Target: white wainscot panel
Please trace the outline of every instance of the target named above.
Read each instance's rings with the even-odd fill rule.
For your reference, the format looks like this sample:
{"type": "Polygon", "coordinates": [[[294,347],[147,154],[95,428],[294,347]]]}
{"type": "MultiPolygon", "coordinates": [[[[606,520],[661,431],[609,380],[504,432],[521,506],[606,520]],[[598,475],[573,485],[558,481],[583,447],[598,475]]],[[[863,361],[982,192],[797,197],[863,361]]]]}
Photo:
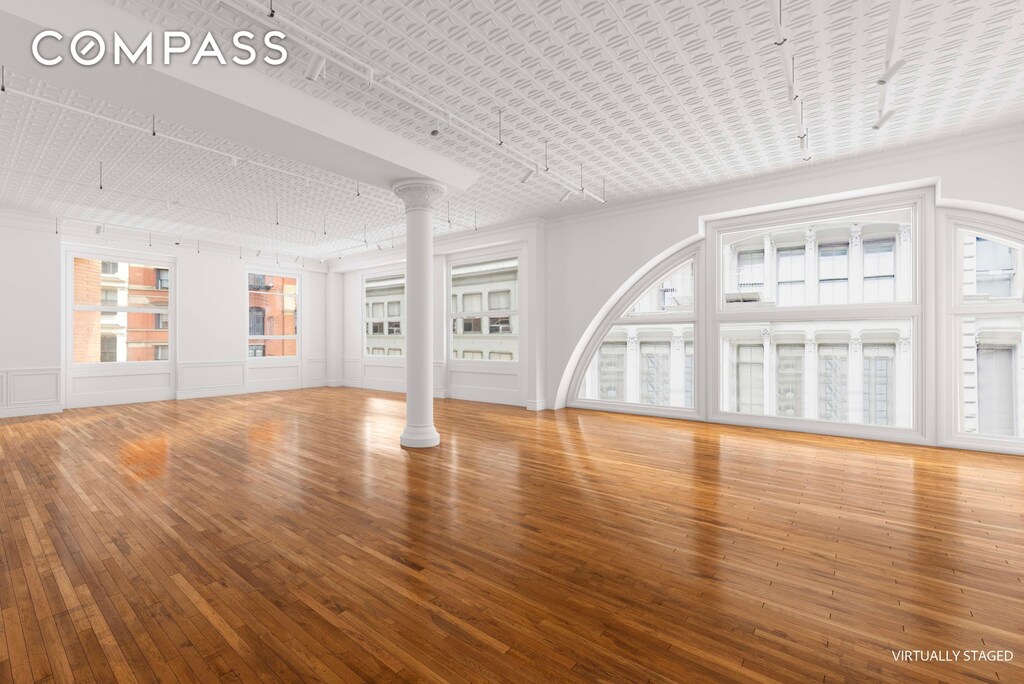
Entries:
{"type": "Polygon", "coordinates": [[[491,362],[463,362],[450,368],[446,393],[449,398],[523,406],[526,401],[520,374],[519,364],[495,364],[491,362]]]}
{"type": "Polygon", "coordinates": [[[4,395],[5,404],[10,407],[18,407],[60,403],[60,369],[49,369],[11,370],[4,372],[7,380],[7,390],[0,393],[4,395]]]}
{"type": "Polygon", "coordinates": [[[314,387],[325,386],[327,379],[327,358],[311,358],[304,360],[303,364],[304,368],[303,381],[304,387],[314,387]]]}
{"type": "Polygon", "coordinates": [[[363,363],[363,372],[362,387],[376,390],[400,392],[405,392],[406,371],[404,359],[376,359],[368,356],[363,363]]]}
{"type": "Polygon", "coordinates": [[[292,389],[297,389],[301,387],[301,369],[298,361],[294,360],[288,362],[274,362],[270,363],[263,361],[248,365],[248,386],[251,391],[274,391],[292,389]]]}
{"type": "Polygon", "coordinates": [[[62,373],[60,368],[45,368],[43,369],[22,369],[0,370],[0,418],[5,418],[59,412],[63,409],[61,394],[61,379],[62,373]]]}
{"type": "Polygon", "coordinates": [[[207,362],[183,364],[179,364],[178,371],[178,398],[182,399],[214,396],[246,392],[246,362],[207,362]]]}
{"type": "Polygon", "coordinates": [[[352,387],[362,387],[362,359],[357,357],[347,357],[343,359],[343,372],[342,385],[352,387]]]}
{"type": "Polygon", "coordinates": [[[93,394],[131,392],[166,389],[171,387],[171,374],[167,372],[141,373],[118,375],[101,375],[73,378],[72,391],[76,397],[93,394]]]}

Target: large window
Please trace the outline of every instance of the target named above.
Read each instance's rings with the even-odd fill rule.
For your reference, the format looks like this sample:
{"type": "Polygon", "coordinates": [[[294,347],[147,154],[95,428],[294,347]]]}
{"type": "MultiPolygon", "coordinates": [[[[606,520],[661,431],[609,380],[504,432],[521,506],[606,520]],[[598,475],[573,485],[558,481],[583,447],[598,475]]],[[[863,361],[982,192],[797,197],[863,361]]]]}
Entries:
{"type": "Polygon", "coordinates": [[[584,399],[683,408],[693,408],[693,324],[656,324],[652,325],[626,325],[613,327],[597,350],[580,387],[579,398],[584,399]]]}
{"type": "Polygon", "coordinates": [[[75,364],[163,361],[170,359],[170,273],[169,268],[128,261],[76,257],[73,261],[73,309],[71,323],[72,359],[75,364]]]}
{"type": "Polygon", "coordinates": [[[915,280],[917,222],[924,197],[910,192],[885,196],[871,203],[855,201],[714,222],[708,225],[715,245],[717,290],[712,310],[718,330],[716,383],[718,400],[713,415],[740,414],[764,418],[744,418],[741,422],[771,425],[769,418],[903,428],[921,427],[915,420],[915,331],[923,316],[915,280]]]}
{"type": "Polygon", "coordinates": [[[914,212],[910,208],[818,219],[799,223],[741,229],[720,233],[720,285],[723,305],[731,309],[776,307],[835,306],[865,303],[908,303],[913,301],[914,257],[914,212]]]}
{"type": "Polygon", "coordinates": [[[1021,282],[1022,258],[1024,251],[1024,224],[981,217],[976,224],[972,215],[968,218],[955,218],[951,235],[956,261],[958,292],[954,300],[954,344],[957,392],[957,431],[962,435],[1001,439],[1024,438],[1024,289],[1021,282]]]}
{"type": "Polygon", "coordinates": [[[250,273],[248,277],[249,306],[248,327],[249,332],[248,353],[249,358],[276,357],[292,357],[297,355],[298,333],[298,285],[295,277],[258,273],[250,273]]]}
{"type": "Polygon", "coordinates": [[[819,420],[840,423],[860,423],[911,428],[913,420],[911,399],[913,392],[912,320],[895,320],[797,321],[734,323],[721,326],[721,357],[726,363],[727,392],[722,393],[722,410],[738,413],[819,420]],[[766,359],[774,359],[774,367],[767,366],[766,359]]]}
{"type": "Polygon", "coordinates": [[[649,284],[632,300],[595,350],[578,388],[577,397],[583,400],[688,409],[694,409],[695,289],[695,259],[691,256],[683,260],[681,264],[649,284]]]}
{"type": "Polygon", "coordinates": [[[518,258],[509,258],[476,263],[456,265],[451,268],[450,286],[452,306],[450,314],[451,349],[452,359],[470,359],[494,361],[515,361],[519,359],[518,258]]]}
{"type": "Polygon", "coordinates": [[[400,274],[367,278],[364,282],[365,347],[367,356],[389,356],[404,357],[406,353],[405,318],[405,276],[400,274]]]}

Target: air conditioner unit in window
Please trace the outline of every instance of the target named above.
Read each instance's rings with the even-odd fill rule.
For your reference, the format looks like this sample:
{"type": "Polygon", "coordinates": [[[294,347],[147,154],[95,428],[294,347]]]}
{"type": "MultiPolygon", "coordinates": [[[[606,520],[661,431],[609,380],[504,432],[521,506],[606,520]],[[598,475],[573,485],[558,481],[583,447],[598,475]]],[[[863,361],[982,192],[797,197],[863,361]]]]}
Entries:
{"type": "Polygon", "coordinates": [[[756,291],[752,291],[746,292],[727,293],[725,296],[726,303],[745,303],[760,302],[761,300],[760,293],[756,291]]]}

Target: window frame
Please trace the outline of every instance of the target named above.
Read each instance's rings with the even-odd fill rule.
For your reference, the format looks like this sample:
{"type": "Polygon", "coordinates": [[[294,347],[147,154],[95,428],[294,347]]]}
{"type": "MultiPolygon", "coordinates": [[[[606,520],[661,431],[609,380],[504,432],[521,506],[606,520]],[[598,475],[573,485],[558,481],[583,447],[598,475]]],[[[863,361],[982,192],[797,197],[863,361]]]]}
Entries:
{"type": "MultiPolygon", "coordinates": [[[[921,379],[925,377],[925,369],[934,367],[936,352],[935,335],[929,333],[934,327],[935,239],[930,239],[935,223],[935,188],[933,182],[905,189],[831,201],[818,200],[783,209],[751,212],[740,216],[711,220],[705,224],[706,239],[716,252],[716,258],[709,258],[706,265],[709,277],[705,279],[705,307],[709,314],[705,326],[705,347],[709,350],[708,366],[709,384],[707,421],[712,422],[844,436],[924,444],[933,442],[935,431],[934,398],[923,391],[921,379]],[[723,408],[723,390],[728,387],[721,362],[723,326],[740,323],[893,321],[894,325],[909,320],[913,399],[909,427],[887,426],[834,422],[813,418],[742,414],[723,408]],[[783,307],[756,303],[737,306],[725,303],[725,280],[720,273],[724,239],[733,233],[750,233],[752,237],[760,227],[797,226],[810,223],[906,209],[912,210],[911,228],[904,243],[902,234],[897,234],[894,258],[898,270],[901,249],[911,249],[903,254],[909,267],[909,302],[818,304],[783,307]]],[[[818,402],[818,397],[803,396],[803,402],[818,402]]],[[[813,254],[817,271],[818,249],[813,254]]]]}
{"type": "MultiPolygon", "coordinates": [[[[526,257],[522,248],[477,250],[448,256],[445,269],[444,318],[446,323],[444,356],[449,370],[485,370],[502,374],[517,374],[524,368],[528,353],[528,322],[524,313],[528,300],[526,257]],[[517,263],[515,306],[509,309],[490,310],[489,293],[483,289],[457,294],[453,289],[453,273],[461,267],[515,259],[517,263]],[[463,353],[481,351],[482,358],[465,358],[463,354],[454,356],[454,335],[469,335],[484,344],[490,332],[490,319],[495,318],[508,318],[510,327],[514,316],[518,321],[518,328],[512,334],[516,341],[515,360],[491,359],[489,352],[499,350],[473,349],[464,349],[463,353]],[[454,308],[461,308],[465,295],[475,295],[480,297],[480,310],[471,312],[457,312],[454,308]],[[481,330],[468,332],[463,328],[466,319],[479,319],[481,330]]],[[[511,293],[511,288],[496,291],[511,293]]]]}
{"type": "MultiPolygon", "coordinates": [[[[963,263],[963,246],[961,238],[963,232],[1019,245],[1020,258],[1024,260],[1024,214],[1013,217],[998,215],[972,207],[953,206],[941,208],[941,230],[938,234],[941,264],[939,287],[939,319],[940,357],[943,361],[938,368],[938,398],[941,408],[939,444],[948,447],[995,451],[1024,455],[1024,437],[969,432],[964,429],[963,418],[964,390],[962,383],[961,349],[964,321],[969,320],[1015,317],[1022,320],[1021,327],[1024,331],[1024,298],[970,299],[964,295],[962,271],[963,263]]],[[[1016,393],[1017,407],[1016,427],[1019,432],[1024,430],[1024,391],[1016,393]]],[[[1023,341],[1018,354],[1024,353],[1023,341]]]]}
{"type": "Polygon", "coordinates": [[[398,337],[407,338],[407,297],[406,290],[408,286],[405,264],[396,264],[363,273],[361,279],[360,308],[362,321],[361,336],[361,357],[365,363],[391,365],[404,364],[408,351],[406,347],[404,354],[390,354],[391,350],[398,348],[390,345],[396,344],[392,338],[398,337]],[[400,279],[403,293],[401,301],[394,299],[386,299],[381,302],[368,302],[366,294],[368,283],[376,280],[400,279]],[[390,314],[390,304],[400,303],[399,314],[395,316],[390,314]],[[373,304],[381,304],[382,317],[373,315],[373,304]],[[400,332],[392,334],[390,324],[396,322],[400,324],[400,332]],[[381,333],[373,333],[371,326],[381,324],[381,333]],[[371,350],[382,350],[382,354],[374,354],[371,350]]]}
{"type": "Polygon", "coordinates": [[[79,372],[90,375],[100,371],[104,374],[128,374],[145,372],[144,369],[165,368],[176,362],[177,341],[176,290],[176,261],[162,256],[112,249],[80,247],[76,245],[66,245],[62,251],[65,262],[63,277],[65,285],[64,307],[65,335],[65,362],[69,377],[79,372]],[[167,330],[168,358],[136,361],[104,361],[85,363],[74,363],[74,321],[76,311],[89,311],[155,315],[160,314],[166,315],[167,327],[159,330],[167,330]],[[75,285],[74,276],[76,259],[100,261],[100,275],[114,275],[114,273],[104,273],[104,263],[126,263],[166,270],[168,274],[168,302],[166,307],[110,306],[106,305],[80,305],[75,303],[75,285]]]}
{"type": "Polygon", "coordinates": [[[704,285],[704,240],[698,235],[685,241],[632,284],[618,300],[615,306],[590,338],[568,387],[567,405],[571,407],[688,419],[702,419],[705,414],[705,374],[699,371],[704,352],[703,317],[705,308],[704,285]],[[618,326],[641,327],[653,325],[659,326],[678,325],[693,325],[693,340],[683,341],[683,398],[692,397],[692,407],[631,403],[621,400],[580,398],[579,392],[587,371],[611,331],[618,326]],[[693,260],[693,308],[675,311],[637,313],[633,311],[636,302],[653,287],[666,280],[686,262],[693,260]],[[692,363],[692,387],[686,388],[686,367],[692,363]]]}
{"type": "MultiPolygon", "coordinates": [[[[245,308],[246,324],[244,330],[249,331],[249,318],[251,306],[249,298],[251,276],[286,278],[293,278],[296,284],[295,301],[296,335],[246,335],[245,358],[247,363],[257,362],[266,365],[282,364],[291,365],[302,360],[302,335],[304,326],[302,322],[302,300],[303,279],[301,272],[278,267],[270,268],[259,268],[259,265],[251,265],[246,269],[245,282],[245,288],[247,299],[247,304],[245,308]],[[252,345],[253,340],[261,341],[265,351],[266,341],[273,340],[295,340],[295,354],[283,356],[250,356],[249,351],[251,346],[261,346],[261,342],[252,345]]],[[[266,315],[264,311],[264,329],[266,332],[266,315]]]]}

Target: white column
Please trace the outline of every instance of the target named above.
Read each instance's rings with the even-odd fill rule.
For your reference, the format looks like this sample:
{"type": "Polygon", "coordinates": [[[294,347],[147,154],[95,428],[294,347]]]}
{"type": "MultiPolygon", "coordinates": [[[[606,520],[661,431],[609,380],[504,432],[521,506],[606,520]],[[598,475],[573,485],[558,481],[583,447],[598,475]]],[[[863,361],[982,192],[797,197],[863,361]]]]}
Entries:
{"type": "Polygon", "coordinates": [[[903,400],[905,397],[914,397],[912,351],[912,344],[909,337],[901,337],[897,344],[895,364],[895,383],[894,392],[896,412],[895,419],[895,426],[910,427],[913,423],[913,416],[909,406],[912,402],[903,400]]]}
{"type": "Polygon", "coordinates": [[[860,338],[851,338],[849,345],[848,390],[848,415],[850,423],[865,423],[863,413],[864,409],[863,402],[863,383],[864,375],[862,342],[860,338]]]}
{"type": "Polygon", "coordinates": [[[817,305],[819,296],[818,263],[815,231],[811,228],[807,228],[805,232],[805,290],[804,303],[807,305],[817,305]]]}
{"type": "Polygon", "coordinates": [[[631,328],[627,333],[627,341],[625,365],[625,386],[626,402],[635,404],[640,402],[640,356],[639,345],[636,330],[631,328]]]}
{"type": "Polygon", "coordinates": [[[433,213],[437,203],[447,190],[442,184],[426,179],[407,179],[394,184],[393,191],[405,202],[407,225],[406,248],[406,319],[407,337],[406,366],[407,422],[400,440],[401,446],[417,448],[437,446],[441,441],[433,420],[433,331],[434,327],[433,306],[433,213]]]}
{"type": "Polygon", "coordinates": [[[913,256],[911,227],[909,224],[900,226],[896,248],[895,301],[900,302],[910,301],[913,293],[913,267],[914,261],[913,256]]]}
{"type": "Polygon", "coordinates": [[[777,281],[777,261],[775,255],[775,251],[773,238],[769,233],[763,236],[764,261],[764,292],[762,296],[762,301],[768,301],[772,302],[776,301],[777,281]]]}
{"type": "Polygon", "coordinates": [[[818,367],[817,344],[814,339],[807,339],[804,344],[805,357],[804,362],[804,417],[810,419],[817,419],[818,415],[818,367]]]}
{"type": "Polygon", "coordinates": [[[854,225],[851,229],[848,257],[848,278],[849,300],[850,304],[863,302],[863,269],[864,263],[863,252],[862,229],[859,225],[854,225]]]}
{"type": "Polygon", "coordinates": [[[762,330],[763,356],[763,397],[764,415],[775,415],[776,396],[775,365],[772,344],[772,333],[770,329],[766,328],[762,330]]]}

